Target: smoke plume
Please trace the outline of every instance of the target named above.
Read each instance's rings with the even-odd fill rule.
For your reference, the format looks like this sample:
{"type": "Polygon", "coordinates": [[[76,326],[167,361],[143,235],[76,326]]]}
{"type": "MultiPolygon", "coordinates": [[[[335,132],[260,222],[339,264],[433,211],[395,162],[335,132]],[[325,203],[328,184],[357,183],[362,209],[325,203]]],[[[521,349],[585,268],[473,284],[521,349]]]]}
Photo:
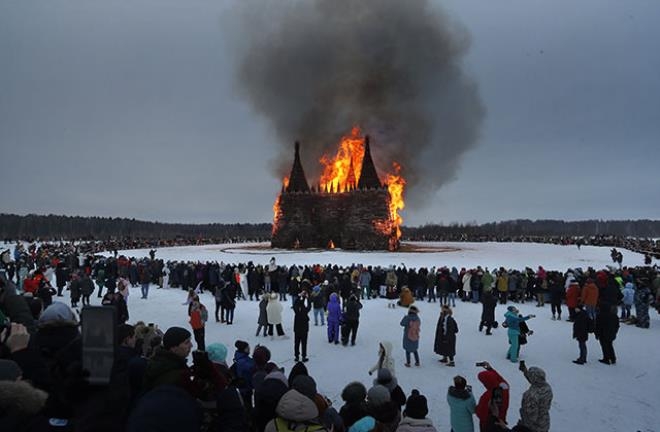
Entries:
{"type": "Polygon", "coordinates": [[[403,175],[408,182],[406,202],[413,205],[423,203],[428,195],[453,178],[463,154],[477,143],[480,125],[485,113],[476,84],[463,73],[461,61],[469,46],[469,37],[465,29],[427,1],[375,0],[305,0],[301,1],[254,3],[246,10],[238,80],[253,109],[269,120],[277,134],[276,143],[281,147],[281,159],[274,164],[274,174],[281,179],[291,167],[294,140],[301,140],[301,154],[310,184],[317,182],[320,169],[318,160],[323,153],[334,155],[339,138],[356,125],[372,137],[372,153],[382,181],[393,160],[401,163],[403,175]]]}

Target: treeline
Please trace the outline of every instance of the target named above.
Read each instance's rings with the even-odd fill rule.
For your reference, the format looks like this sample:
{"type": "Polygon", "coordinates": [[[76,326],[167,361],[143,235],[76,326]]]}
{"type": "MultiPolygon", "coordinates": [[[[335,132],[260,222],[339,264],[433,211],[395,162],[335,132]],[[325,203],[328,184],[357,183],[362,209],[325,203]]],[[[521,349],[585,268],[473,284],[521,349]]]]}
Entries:
{"type": "Polygon", "coordinates": [[[183,224],[152,222],[123,218],[67,216],[55,215],[38,215],[30,214],[23,216],[11,214],[0,214],[0,238],[7,239],[78,240],[101,240],[133,238],[148,239],[174,239],[211,238],[225,240],[245,239],[252,240],[269,240],[271,235],[271,223],[252,224],[246,223],[224,224],[215,223],[211,224],[183,224]]]}
{"type": "Polygon", "coordinates": [[[505,239],[510,238],[561,237],[609,237],[660,238],[660,220],[627,220],[609,221],[597,220],[575,221],[549,220],[530,220],[522,219],[482,224],[462,224],[440,225],[431,224],[418,227],[407,227],[402,230],[404,239],[425,240],[463,240],[481,238],[505,239]]]}
{"type": "MultiPolygon", "coordinates": [[[[76,240],[103,240],[125,238],[158,239],[178,239],[207,238],[233,240],[263,241],[270,240],[272,223],[196,224],[183,224],[151,222],[125,218],[67,216],[57,215],[29,215],[0,214],[0,238],[7,239],[76,240]]],[[[544,220],[513,220],[482,224],[430,224],[418,227],[402,227],[403,240],[459,240],[490,239],[503,241],[508,238],[561,237],[593,237],[606,236],[648,238],[660,238],[660,220],[631,220],[609,221],[596,220],[578,221],[544,220]]]]}

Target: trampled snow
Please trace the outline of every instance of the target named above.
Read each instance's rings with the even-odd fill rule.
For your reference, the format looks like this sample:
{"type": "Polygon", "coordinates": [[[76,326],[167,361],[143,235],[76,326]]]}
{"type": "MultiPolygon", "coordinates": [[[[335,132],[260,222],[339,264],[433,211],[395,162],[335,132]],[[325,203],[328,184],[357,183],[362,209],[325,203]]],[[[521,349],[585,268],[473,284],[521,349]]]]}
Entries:
{"type": "MultiPolygon", "coordinates": [[[[651,310],[651,329],[643,329],[622,324],[615,345],[617,364],[610,366],[599,363],[597,359],[602,357],[598,342],[590,334],[588,364],[579,367],[571,362],[579,356],[577,344],[572,338],[572,324],[564,320],[568,315],[565,305],[561,322],[551,320],[550,305],[540,308],[529,302],[519,306],[521,313],[538,315],[528,323],[534,333],[520,352],[528,366],[538,366],[544,369],[555,394],[551,410],[552,432],[660,431],[658,375],[660,371],[660,319],[656,311],[651,310]]],[[[356,346],[330,345],[327,340],[326,327],[314,326],[311,312],[307,368],[316,381],[319,391],[331,399],[337,410],[343,404],[340,395],[344,385],[357,379],[370,388],[374,377],[366,372],[376,363],[378,340],[388,340],[393,343],[397,378],[407,396],[415,387],[428,398],[431,418],[439,431],[450,431],[449,410],[446,400],[447,389],[457,373],[467,378],[477,400],[485,389],[475,376],[482,369],[475,367],[475,362],[486,360],[510,383],[511,395],[507,420],[511,426],[518,421],[521,395],[529,386],[516,364],[505,360],[508,343],[505,329],[498,328],[491,337],[478,332],[481,304],[457,302],[453,312],[458,324],[456,367],[446,367],[433,352],[435,329],[439,314],[439,303],[417,302],[422,323],[420,345],[421,367],[404,368],[401,319],[407,313],[405,308],[389,309],[385,299],[364,300],[356,346]]],[[[434,253],[411,252],[406,253],[322,251],[314,252],[282,251],[256,248],[252,245],[217,245],[158,249],[156,257],[166,260],[221,261],[233,263],[252,261],[256,264],[266,264],[273,255],[279,264],[357,264],[389,266],[404,264],[408,267],[437,266],[518,268],[543,266],[548,270],[564,271],[568,268],[592,266],[599,269],[612,264],[608,248],[564,246],[520,243],[434,243],[431,245],[456,249],[448,252],[434,253]]],[[[238,338],[247,341],[252,348],[257,344],[265,344],[273,354],[272,360],[289,372],[293,364],[293,313],[286,303],[283,315],[285,332],[291,339],[255,337],[259,302],[238,301],[233,326],[216,323],[213,318],[214,302],[210,293],[204,293],[200,298],[209,310],[210,319],[206,327],[206,343],[223,342],[229,349],[228,362],[234,354],[234,343],[238,338]]],[[[148,300],[140,300],[140,288],[132,288],[128,303],[132,323],[138,320],[157,323],[162,330],[175,325],[189,328],[185,292],[180,289],[167,288],[157,289],[152,285],[148,300]]],[[[643,265],[643,255],[624,250],[624,265],[643,265]]],[[[119,251],[128,256],[143,257],[149,255],[146,250],[119,251]]],[[[496,318],[502,322],[505,306],[497,305],[496,318]]]]}

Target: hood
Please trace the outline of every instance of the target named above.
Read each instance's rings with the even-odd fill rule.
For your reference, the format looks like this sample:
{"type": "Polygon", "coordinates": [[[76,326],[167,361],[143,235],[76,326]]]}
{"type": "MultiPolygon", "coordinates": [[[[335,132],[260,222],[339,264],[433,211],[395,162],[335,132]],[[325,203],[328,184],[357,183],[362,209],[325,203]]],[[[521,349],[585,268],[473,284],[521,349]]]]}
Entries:
{"type": "Polygon", "coordinates": [[[479,373],[478,376],[479,381],[483,384],[486,389],[491,390],[500,385],[501,381],[498,374],[492,370],[487,370],[479,373]]]}
{"type": "Polygon", "coordinates": [[[332,303],[338,303],[339,301],[337,294],[333,292],[330,296],[329,300],[331,304],[332,303]]]}
{"type": "Polygon", "coordinates": [[[26,381],[0,381],[0,410],[14,414],[23,415],[33,415],[39,412],[44,406],[48,397],[47,393],[41,390],[35,388],[26,381]]]}
{"type": "Polygon", "coordinates": [[[279,401],[276,408],[276,413],[281,417],[285,419],[299,422],[312,420],[318,417],[318,409],[315,403],[310,399],[299,392],[293,389],[286,392],[279,401]]]}
{"type": "Polygon", "coordinates": [[[383,348],[387,357],[391,357],[392,349],[393,349],[392,344],[391,342],[387,341],[381,341],[380,344],[383,348]]]}
{"type": "Polygon", "coordinates": [[[538,385],[542,385],[546,383],[546,376],[544,370],[538,367],[530,367],[525,374],[530,383],[535,386],[538,385]]]}

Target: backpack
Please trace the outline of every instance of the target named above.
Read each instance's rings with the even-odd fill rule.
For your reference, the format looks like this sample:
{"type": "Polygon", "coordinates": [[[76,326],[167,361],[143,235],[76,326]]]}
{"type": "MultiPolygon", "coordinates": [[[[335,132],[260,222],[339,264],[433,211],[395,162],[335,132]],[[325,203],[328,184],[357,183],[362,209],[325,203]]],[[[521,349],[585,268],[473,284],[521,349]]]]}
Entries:
{"type": "Polygon", "coordinates": [[[418,320],[410,320],[408,325],[407,334],[408,339],[413,340],[411,341],[416,341],[419,339],[420,329],[420,321],[418,320]]]}
{"type": "Polygon", "coordinates": [[[322,425],[316,423],[308,422],[298,422],[286,420],[278,416],[275,419],[275,428],[277,432],[298,431],[312,432],[313,431],[326,431],[327,429],[322,425]],[[302,426],[304,426],[304,429],[297,429],[302,426]]]}

